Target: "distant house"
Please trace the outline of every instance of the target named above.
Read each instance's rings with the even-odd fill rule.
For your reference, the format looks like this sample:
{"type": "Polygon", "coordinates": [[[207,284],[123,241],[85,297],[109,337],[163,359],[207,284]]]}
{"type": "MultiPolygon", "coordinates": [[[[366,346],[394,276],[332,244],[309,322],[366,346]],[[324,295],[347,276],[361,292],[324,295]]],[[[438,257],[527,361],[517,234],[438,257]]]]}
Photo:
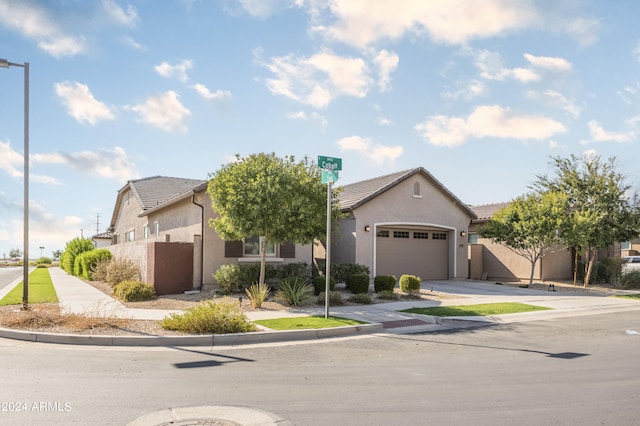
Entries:
{"type": "MultiPolygon", "coordinates": [[[[484,223],[488,222],[498,210],[507,207],[509,202],[474,206],[472,208],[477,217],[471,221],[469,228],[469,279],[514,280],[529,279],[531,272],[531,262],[525,258],[516,254],[505,245],[493,243],[490,239],[482,238],[478,232],[484,223]]],[[[540,280],[569,279],[573,277],[573,256],[571,250],[567,249],[547,255],[537,262],[533,279],[540,280]]]]}
{"type": "Polygon", "coordinates": [[[92,236],[91,238],[94,243],[95,248],[103,248],[108,246],[111,245],[113,237],[109,231],[105,231],[107,232],[100,233],[92,236]]]}
{"type": "Polygon", "coordinates": [[[332,239],[331,263],[357,263],[369,266],[372,275],[394,275],[398,278],[404,274],[418,275],[423,279],[466,279],[468,275],[467,242],[468,227],[471,220],[476,219],[476,214],[424,168],[419,167],[343,186],[338,200],[342,211],[348,216],[339,222],[339,235],[332,239]]]}
{"type": "Polygon", "coordinates": [[[629,241],[621,243],[621,256],[636,256],[640,255],[640,238],[636,238],[629,241]]]}
{"type": "MultiPolygon", "coordinates": [[[[211,200],[206,191],[208,181],[160,176],[129,181],[118,191],[109,230],[112,237],[111,244],[107,247],[116,258],[132,260],[139,266],[143,280],[154,285],[158,294],[176,293],[214,284],[213,273],[226,263],[259,262],[261,247],[258,236],[242,241],[223,241],[208,223],[215,215],[211,205],[211,200]]],[[[268,246],[267,261],[271,263],[312,262],[312,245],[296,245],[290,243],[268,246]]]]}

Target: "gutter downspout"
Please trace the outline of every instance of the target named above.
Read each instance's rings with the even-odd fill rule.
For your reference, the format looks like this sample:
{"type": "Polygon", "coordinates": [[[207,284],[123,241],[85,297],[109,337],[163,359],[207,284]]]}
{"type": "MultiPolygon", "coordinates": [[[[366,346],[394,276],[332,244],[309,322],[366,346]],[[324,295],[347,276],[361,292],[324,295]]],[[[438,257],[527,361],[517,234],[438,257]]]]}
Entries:
{"type": "Polygon", "coordinates": [[[195,192],[192,196],[192,204],[196,205],[196,206],[200,207],[201,211],[201,245],[200,249],[201,253],[200,252],[201,260],[200,258],[201,280],[199,290],[202,290],[204,285],[204,239],[205,241],[204,234],[205,229],[204,220],[205,220],[204,205],[200,204],[195,201],[195,192]]]}

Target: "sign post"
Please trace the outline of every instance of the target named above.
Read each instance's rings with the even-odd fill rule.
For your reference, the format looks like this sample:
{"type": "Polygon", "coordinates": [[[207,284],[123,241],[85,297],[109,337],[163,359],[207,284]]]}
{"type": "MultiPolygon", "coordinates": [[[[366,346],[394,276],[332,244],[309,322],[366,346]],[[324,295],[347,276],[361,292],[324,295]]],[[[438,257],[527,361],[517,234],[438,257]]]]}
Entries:
{"type": "Polygon", "coordinates": [[[327,183],[327,219],[326,232],[325,279],[325,319],[329,318],[330,290],[330,259],[331,237],[331,222],[332,202],[331,198],[332,192],[332,183],[338,180],[338,171],[342,170],[342,159],[323,156],[318,156],[318,164],[322,171],[322,183],[327,183]]]}

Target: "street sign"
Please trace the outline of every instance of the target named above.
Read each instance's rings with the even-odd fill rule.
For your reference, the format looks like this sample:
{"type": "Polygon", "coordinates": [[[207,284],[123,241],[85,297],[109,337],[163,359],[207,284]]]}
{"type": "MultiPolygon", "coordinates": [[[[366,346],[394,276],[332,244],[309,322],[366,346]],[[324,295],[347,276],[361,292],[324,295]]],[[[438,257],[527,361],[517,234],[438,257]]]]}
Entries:
{"type": "Polygon", "coordinates": [[[342,159],[338,158],[323,156],[318,156],[318,163],[319,167],[323,170],[332,171],[338,171],[342,170],[342,159]]]}
{"type": "Polygon", "coordinates": [[[333,183],[337,181],[338,179],[339,172],[337,171],[322,170],[322,183],[329,183],[329,182],[333,183]]]}

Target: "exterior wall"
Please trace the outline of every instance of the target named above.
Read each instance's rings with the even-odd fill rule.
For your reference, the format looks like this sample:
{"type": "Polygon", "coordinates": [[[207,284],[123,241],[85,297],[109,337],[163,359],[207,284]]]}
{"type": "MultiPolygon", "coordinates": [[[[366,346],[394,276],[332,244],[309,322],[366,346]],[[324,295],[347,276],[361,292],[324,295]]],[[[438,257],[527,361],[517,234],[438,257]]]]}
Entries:
{"type": "Polygon", "coordinates": [[[127,259],[131,261],[139,267],[141,276],[140,279],[146,279],[147,275],[147,242],[143,241],[134,241],[134,242],[112,245],[106,247],[113,255],[115,259],[120,260],[127,259]]]}
{"type": "Polygon", "coordinates": [[[193,289],[193,243],[181,242],[154,242],[147,245],[148,261],[146,282],[153,283],[157,295],[176,294],[184,293],[182,292],[193,289]]]}
{"type": "Polygon", "coordinates": [[[142,220],[138,217],[142,210],[138,202],[130,188],[128,188],[121,194],[122,200],[119,206],[119,210],[116,214],[117,220],[112,231],[114,238],[118,245],[126,242],[125,234],[130,230],[134,230],[135,236],[135,240],[140,240],[142,235],[142,229],[144,224],[146,224],[146,219],[142,220]]]}
{"type": "Polygon", "coordinates": [[[621,256],[635,256],[640,255],[640,238],[631,239],[629,249],[621,250],[621,256]]]}
{"type": "Polygon", "coordinates": [[[332,263],[355,263],[356,245],[356,228],[357,220],[351,214],[351,216],[341,219],[338,224],[338,234],[332,234],[331,254],[330,254],[332,263]]]}
{"type": "Polygon", "coordinates": [[[376,227],[383,225],[405,225],[421,227],[436,230],[441,229],[449,233],[449,279],[466,279],[468,270],[467,249],[466,238],[460,237],[461,230],[466,232],[471,218],[467,212],[422,175],[415,175],[383,193],[355,210],[353,214],[355,218],[355,239],[357,243],[355,250],[355,262],[369,266],[371,271],[375,276],[375,245],[376,227]],[[414,185],[417,181],[420,185],[421,193],[419,197],[414,196],[414,185]],[[370,226],[370,232],[365,231],[365,226],[370,226]]]}

